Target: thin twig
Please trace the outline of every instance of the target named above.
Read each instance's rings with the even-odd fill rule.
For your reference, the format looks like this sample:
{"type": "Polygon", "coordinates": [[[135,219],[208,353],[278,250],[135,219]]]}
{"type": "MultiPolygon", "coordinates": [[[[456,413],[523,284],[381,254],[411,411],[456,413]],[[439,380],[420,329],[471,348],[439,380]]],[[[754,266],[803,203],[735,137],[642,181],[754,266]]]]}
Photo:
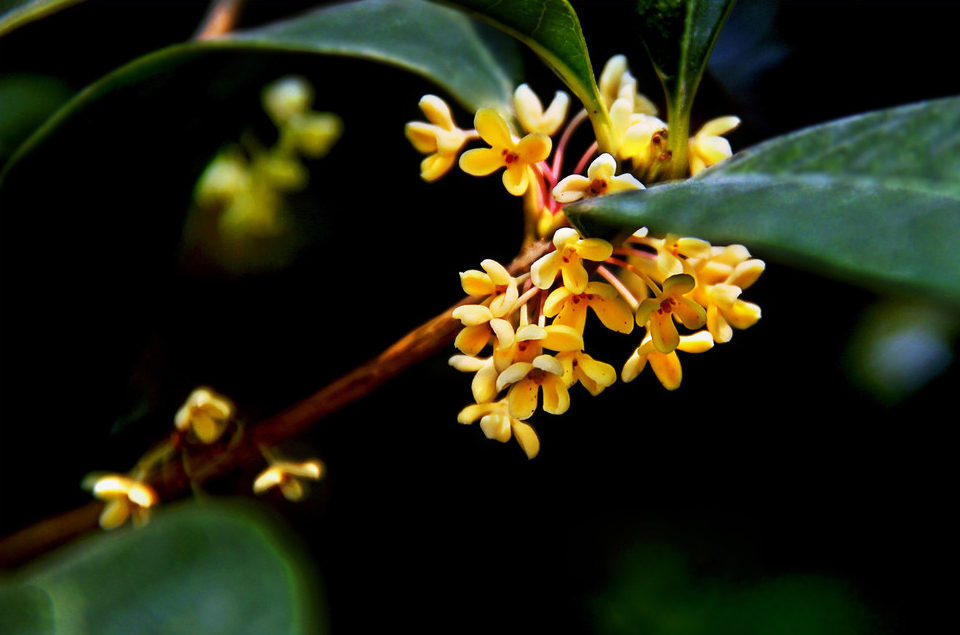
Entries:
{"type": "MultiPolygon", "coordinates": [[[[409,332],[381,353],[320,390],[276,415],[247,428],[240,443],[226,452],[221,448],[203,448],[191,457],[191,465],[198,466],[188,476],[181,461],[167,461],[158,472],[147,478],[147,482],[156,488],[162,500],[174,500],[208,479],[229,473],[255,461],[262,462],[260,446],[269,446],[301,434],[327,416],[365,397],[389,380],[450,345],[462,325],[450,315],[455,306],[480,302],[480,298],[468,297],[409,332]]],[[[102,503],[93,502],[84,507],[52,517],[0,540],[0,567],[17,566],[96,527],[102,503]]],[[[552,248],[550,241],[539,241],[527,247],[508,267],[511,275],[517,276],[528,271],[533,262],[552,248]]]]}

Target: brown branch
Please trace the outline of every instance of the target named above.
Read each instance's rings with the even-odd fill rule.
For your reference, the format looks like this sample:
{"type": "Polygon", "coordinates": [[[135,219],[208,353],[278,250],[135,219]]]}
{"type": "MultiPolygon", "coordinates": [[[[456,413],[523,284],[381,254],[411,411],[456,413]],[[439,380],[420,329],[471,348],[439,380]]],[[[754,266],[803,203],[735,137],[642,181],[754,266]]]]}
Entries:
{"type": "MultiPolygon", "coordinates": [[[[183,495],[192,487],[256,461],[262,462],[259,446],[269,446],[301,434],[327,416],[368,395],[386,382],[450,345],[462,325],[450,315],[454,307],[478,302],[481,298],[467,297],[435,317],[415,328],[379,354],[310,396],[276,415],[247,428],[240,443],[226,452],[223,447],[206,447],[189,457],[190,465],[195,466],[188,476],[182,461],[169,461],[147,481],[156,488],[162,500],[171,500],[183,495]]],[[[18,566],[55,547],[63,544],[96,527],[102,503],[93,502],[83,507],[49,518],[0,540],[0,567],[18,566]]],[[[528,246],[507,268],[515,276],[527,271],[533,262],[552,248],[550,241],[539,241],[528,246]]],[[[160,444],[171,442],[168,438],[160,444]]]]}
{"type": "Polygon", "coordinates": [[[196,40],[207,40],[225,34],[233,30],[238,22],[240,14],[244,4],[244,0],[214,0],[203,22],[193,37],[196,40]]]}

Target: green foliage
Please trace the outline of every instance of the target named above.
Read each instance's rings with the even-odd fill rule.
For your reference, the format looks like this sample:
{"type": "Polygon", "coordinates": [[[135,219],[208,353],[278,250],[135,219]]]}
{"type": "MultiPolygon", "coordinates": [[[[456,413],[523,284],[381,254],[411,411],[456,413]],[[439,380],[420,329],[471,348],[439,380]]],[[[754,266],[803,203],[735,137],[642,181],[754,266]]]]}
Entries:
{"type": "Polygon", "coordinates": [[[642,543],[625,549],[608,585],[594,600],[593,607],[597,617],[598,635],[624,635],[638,633],[649,635],[787,635],[854,635],[871,631],[865,608],[842,581],[816,575],[787,575],[756,580],[732,579],[698,573],[690,558],[671,546],[658,543],[642,543]]]}
{"type": "Polygon", "coordinates": [[[825,275],[874,286],[889,292],[927,294],[929,300],[960,304],[960,217],[956,212],[960,197],[960,98],[950,98],[852,117],[774,139],[683,182],[667,184],[640,192],[579,202],[566,208],[569,217],[586,230],[599,230],[597,223],[630,230],[645,226],[653,230],[696,235],[712,241],[744,243],[773,260],[813,269],[825,275]]]}
{"type": "Polygon", "coordinates": [[[123,531],[95,536],[26,570],[6,582],[1,597],[3,633],[129,634],[133,632],[231,634],[316,634],[326,628],[317,586],[302,560],[304,555],[275,521],[258,508],[226,503],[205,503],[161,510],[150,523],[138,531],[123,531]]]}
{"type": "Polygon", "coordinates": [[[638,28],[641,40],[664,87],[671,130],[670,148],[674,155],[675,165],[686,166],[686,145],[690,115],[694,99],[711,51],[722,26],[733,5],[735,0],[637,0],[638,28]]]}
{"type": "Polygon", "coordinates": [[[0,36],[16,29],[23,25],[36,20],[81,1],[82,0],[0,0],[0,36]]]}
{"type": "Polygon", "coordinates": [[[517,3],[505,3],[494,0],[450,0],[447,4],[463,8],[497,26],[529,46],[558,76],[581,102],[586,109],[593,125],[601,149],[610,147],[610,126],[607,111],[599,92],[578,17],[573,9],[566,0],[548,0],[541,2],[517,3]]]}

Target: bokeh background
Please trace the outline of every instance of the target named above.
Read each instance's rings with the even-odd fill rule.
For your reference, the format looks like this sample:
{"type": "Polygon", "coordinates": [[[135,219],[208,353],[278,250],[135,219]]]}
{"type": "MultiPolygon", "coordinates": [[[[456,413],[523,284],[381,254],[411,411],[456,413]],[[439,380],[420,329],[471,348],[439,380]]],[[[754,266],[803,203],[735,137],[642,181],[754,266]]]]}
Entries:
{"type": "MultiPolygon", "coordinates": [[[[333,633],[360,633],[406,625],[425,632],[485,630],[580,633],[916,633],[938,626],[950,615],[952,594],[942,580],[954,572],[951,451],[944,435],[956,406],[956,313],[941,312],[934,298],[912,299],[835,282],[827,272],[797,271],[768,258],[768,269],[746,296],[764,308],[759,324],[705,355],[686,357],[682,389],[668,394],[649,373],[594,398],[576,388],[568,415],[536,417],[542,454],[530,462],[515,444],[501,445],[455,420],[470,398],[469,377],[454,372],[441,354],[314,427],[293,449],[314,451],[328,466],[329,476],[298,506],[272,496],[261,499],[303,544],[321,580],[333,633]]],[[[402,136],[404,122],[421,117],[416,102],[432,85],[394,69],[347,59],[229,53],[202,60],[181,75],[130,88],[140,100],[133,111],[120,101],[42,159],[50,167],[11,187],[0,213],[2,531],[3,535],[89,500],[78,484],[89,470],[127,470],[146,446],[168,430],[173,414],[194,385],[207,384],[234,398],[249,422],[273,414],[339,376],[460,298],[457,273],[489,257],[509,261],[520,243],[520,205],[493,181],[453,174],[432,185],[418,179],[419,157],[402,136]],[[298,238],[225,261],[180,235],[192,183],[215,148],[247,130],[271,134],[258,100],[264,83],[291,72],[306,75],[317,88],[316,108],[341,115],[346,132],[328,158],[312,163],[312,186],[290,201],[298,238]],[[418,273],[404,285],[387,284],[385,274],[401,265],[418,273]],[[227,104],[216,98],[220,88],[240,93],[227,104]]],[[[694,122],[736,113],[744,123],[730,138],[735,148],[858,112],[960,93],[951,33],[953,2],[740,1],[721,36],[699,96],[694,122]]],[[[0,39],[0,115],[7,121],[18,90],[48,97],[48,110],[33,99],[34,126],[63,100],[136,56],[189,39],[206,12],[205,2],[111,2],[89,0],[0,39]]],[[[575,2],[596,69],[615,53],[627,53],[642,90],[659,103],[659,86],[624,14],[631,2],[575,2]]],[[[242,19],[249,27],[301,11],[316,3],[252,1],[242,19]]],[[[632,352],[635,335],[599,340],[597,356],[616,365],[632,352]]],[[[560,87],[556,79],[524,50],[529,82],[545,97],[560,87]]],[[[250,474],[210,485],[219,496],[246,496],[250,474]]],[[[22,133],[1,123],[4,162],[22,133]]]]}

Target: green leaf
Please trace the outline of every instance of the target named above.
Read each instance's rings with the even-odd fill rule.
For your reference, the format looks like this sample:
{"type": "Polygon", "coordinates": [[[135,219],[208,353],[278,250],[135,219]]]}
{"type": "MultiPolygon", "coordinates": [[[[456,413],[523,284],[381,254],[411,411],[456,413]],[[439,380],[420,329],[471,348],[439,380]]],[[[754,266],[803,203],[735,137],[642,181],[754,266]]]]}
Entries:
{"type": "Polygon", "coordinates": [[[293,544],[276,521],[257,508],[235,503],[191,504],[158,512],[146,526],[135,530],[129,528],[93,536],[19,574],[23,578],[5,594],[5,599],[31,598],[31,605],[20,611],[20,632],[41,632],[54,615],[59,632],[88,633],[92,635],[125,634],[131,632],[229,634],[314,634],[327,626],[321,617],[319,592],[299,548],[293,544]]]}
{"type": "Polygon", "coordinates": [[[4,584],[0,589],[0,631],[5,635],[53,635],[57,632],[56,628],[53,602],[47,593],[37,587],[27,584],[10,585],[4,584]]]}
{"type": "Polygon", "coordinates": [[[564,208],[570,219],[588,233],[611,227],[629,231],[646,225],[654,231],[696,235],[715,242],[739,242],[764,253],[767,257],[887,291],[928,294],[930,300],[960,305],[960,142],[960,98],[950,98],[856,116],[774,139],[701,173],[697,178],[658,186],[645,191],[578,202],[564,208]]]}
{"type": "MultiPolygon", "coordinates": [[[[351,57],[385,63],[417,74],[433,82],[471,111],[485,105],[509,106],[520,72],[519,58],[510,49],[509,38],[498,39],[461,12],[423,0],[366,0],[323,7],[294,18],[251,30],[232,33],[222,38],[172,46],[139,58],[96,82],[67,104],[21,149],[26,151],[54,134],[63,123],[84,116],[88,108],[97,108],[103,99],[113,100],[113,92],[133,88],[124,98],[130,99],[130,108],[135,109],[144,103],[137,100],[146,94],[153,98],[155,86],[170,82],[168,90],[177,90],[176,76],[190,73],[192,65],[206,63],[214,53],[225,52],[300,53],[351,57]],[[137,85],[151,86],[149,91],[137,92],[137,85]]],[[[216,104],[228,103],[231,95],[225,93],[216,104]]]]}
{"type": "MultiPolygon", "coordinates": [[[[473,110],[481,106],[509,105],[518,78],[519,62],[513,57],[506,67],[487,40],[489,34],[478,30],[479,24],[458,11],[422,0],[367,0],[324,7],[299,17],[245,32],[237,32],[219,40],[208,42],[208,46],[244,47],[351,56],[394,65],[425,77],[447,90],[467,108],[473,110]]],[[[504,40],[493,44],[498,49],[508,45],[504,40]]]]}
{"type": "Polygon", "coordinates": [[[570,4],[565,0],[545,0],[537,2],[502,2],[498,0],[450,0],[443,3],[459,7],[495,25],[527,45],[551,68],[582,103],[590,118],[601,149],[613,147],[609,117],[598,88],[578,17],[570,4]]]}
{"type": "Polygon", "coordinates": [[[663,84],[667,102],[668,119],[670,126],[670,147],[674,157],[675,172],[679,177],[681,165],[685,172],[690,113],[695,96],[710,54],[722,26],[733,5],[734,0],[636,0],[636,10],[639,16],[639,33],[653,65],[663,84]]]}
{"type": "Polygon", "coordinates": [[[80,2],[82,0],[0,0],[0,36],[31,22],[80,2]]]}

